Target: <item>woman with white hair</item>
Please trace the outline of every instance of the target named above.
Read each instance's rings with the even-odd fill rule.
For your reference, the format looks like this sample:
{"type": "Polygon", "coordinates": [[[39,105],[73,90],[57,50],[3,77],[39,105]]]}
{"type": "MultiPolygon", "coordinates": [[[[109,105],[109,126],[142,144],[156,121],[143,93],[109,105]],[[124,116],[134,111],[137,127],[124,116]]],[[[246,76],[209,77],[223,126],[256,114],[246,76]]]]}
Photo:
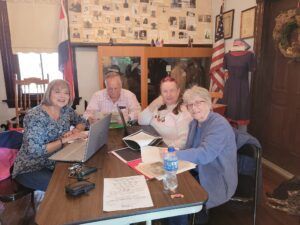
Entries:
{"type": "MultiPolygon", "coordinates": [[[[195,86],[185,91],[183,98],[184,102],[193,118],[193,121],[190,123],[188,137],[185,148],[177,153],[178,159],[189,161],[197,164],[197,169],[199,181],[200,183],[208,193],[208,200],[206,203],[206,210],[222,204],[229,200],[235,192],[237,184],[237,153],[235,137],[232,127],[230,125],[224,117],[217,113],[212,112],[212,104],[210,94],[205,88],[195,86]]],[[[174,218],[178,221],[179,218],[174,218]]]]}
{"type": "Polygon", "coordinates": [[[49,84],[42,100],[41,104],[28,111],[24,119],[24,129],[23,142],[16,159],[14,163],[13,177],[21,184],[31,189],[45,191],[51,178],[55,162],[48,159],[53,153],[61,149],[66,142],[81,138],[85,138],[87,135],[81,131],[85,130],[86,121],[77,115],[75,111],[71,108],[72,100],[69,84],[63,80],[54,80],[49,84]],[[76,126],[71,132],[70,129],[71,125],[76,126]]]}

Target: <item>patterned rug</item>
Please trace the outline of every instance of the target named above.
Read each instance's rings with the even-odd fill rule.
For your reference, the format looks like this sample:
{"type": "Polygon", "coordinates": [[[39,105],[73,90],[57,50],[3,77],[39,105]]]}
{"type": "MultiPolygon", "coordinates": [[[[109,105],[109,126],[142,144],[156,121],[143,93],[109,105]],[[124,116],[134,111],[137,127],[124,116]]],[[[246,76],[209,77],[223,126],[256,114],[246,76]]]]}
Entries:
{"type": "Polygon", "coordinates": [[[271,193],[267,193],[266,192],[268,201],[267,200],[267,205],[271,207],[272,208],[280,210],[288,213],[288,214],[300,216],[300,178],[299,176],[295,176],[291,179],[283,182],[271,193]]]}

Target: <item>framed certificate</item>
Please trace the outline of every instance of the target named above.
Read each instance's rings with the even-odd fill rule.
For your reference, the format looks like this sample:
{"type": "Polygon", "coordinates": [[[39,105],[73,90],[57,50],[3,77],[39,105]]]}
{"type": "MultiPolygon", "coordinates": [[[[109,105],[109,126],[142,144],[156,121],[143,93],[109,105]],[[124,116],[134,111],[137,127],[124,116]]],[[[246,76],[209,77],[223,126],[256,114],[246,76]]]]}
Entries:
{"type": "MultiPolygon", "coordinates": [[[[234,9],[227,11],[223,13],[223,17],[224,35],[224,39],[228,39],[232,38],[233,33],[233,29],[234,13],[234,9]]],[[[219,21],[220,15],[217,15],[216,18],[215,29],[217,29],[219,21]]]]}
{"type": "Polygon", "coordinates": [[[245,38],[243,39],[255,37],[254,36],[255,23],[256,7],[251,7],[251,8],[241,11],[241,15],[240,32],[240,38],[245,38]]]}

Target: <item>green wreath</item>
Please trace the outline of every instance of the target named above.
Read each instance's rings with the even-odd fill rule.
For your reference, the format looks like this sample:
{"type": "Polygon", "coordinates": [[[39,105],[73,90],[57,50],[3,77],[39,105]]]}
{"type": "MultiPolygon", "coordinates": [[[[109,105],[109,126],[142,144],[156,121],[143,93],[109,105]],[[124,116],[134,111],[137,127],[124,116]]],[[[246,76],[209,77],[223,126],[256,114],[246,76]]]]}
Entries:
{"type": "Polygon", "coordinates": [[[273,30],[273,38],[276,44],[277,44],[280,51],[285,57],[292,58],[300,58],[300,10],[298,9],[292,9],[278,15],[275,20],[275,26],[273,30]],[[297,36],[295,40],[292,40],[292,34],[295,34],[295,32],[297,36]]]}

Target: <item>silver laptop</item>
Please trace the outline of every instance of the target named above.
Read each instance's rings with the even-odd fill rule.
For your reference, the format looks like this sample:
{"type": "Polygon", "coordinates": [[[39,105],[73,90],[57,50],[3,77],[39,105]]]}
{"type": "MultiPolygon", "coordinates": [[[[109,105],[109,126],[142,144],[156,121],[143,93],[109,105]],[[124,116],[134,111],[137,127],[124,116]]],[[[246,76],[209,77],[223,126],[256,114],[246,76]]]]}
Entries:
{"type": "Polygon", "coordinates": [[[85,162],[99,150],[103,145],[107,143],[108,135],[108,131],[110,123],[111,118],[111,114],[104,117],[90,126],[89,136],[87,140],[83,140],[81,139],[67,145],[62,149],[48,158],[51,160],[59,161],[76,162],[85,162]]]}

